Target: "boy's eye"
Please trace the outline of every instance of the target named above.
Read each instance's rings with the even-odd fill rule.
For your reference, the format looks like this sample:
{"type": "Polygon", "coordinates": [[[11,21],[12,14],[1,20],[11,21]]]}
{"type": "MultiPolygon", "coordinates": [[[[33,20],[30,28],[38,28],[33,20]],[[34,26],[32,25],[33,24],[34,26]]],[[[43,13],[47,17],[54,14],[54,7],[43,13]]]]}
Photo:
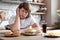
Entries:
{"type": "Polygon", "coordinates": [[[24,12],[24,10],[21,11],[24,12]]]}

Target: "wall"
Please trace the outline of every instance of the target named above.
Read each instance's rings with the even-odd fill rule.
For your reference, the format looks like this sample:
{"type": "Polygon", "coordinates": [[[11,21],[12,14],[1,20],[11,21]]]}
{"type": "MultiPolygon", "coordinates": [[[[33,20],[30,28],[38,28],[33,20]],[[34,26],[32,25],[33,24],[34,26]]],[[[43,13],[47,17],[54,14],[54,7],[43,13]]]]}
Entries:
{"type": "MultiPolygon", "coordinates": [[[[47,9],[46,20],[48,24],[48,26],[50,26],[54,25],[54,24],[57,20],[56,21],[56,16],[57,12],[56,11],[58,7],[58,0],[48,0],[44,1],[46,2],[48,10],[47,9]]],[[[60,3],[60,2],[59,1],[59,3],[60,3]]]]}
{"type": "Polygon", "coordinates": [[[58,9],[60,9],[60,0],[58,0],[58,9]]]}
{"type": "Polygon", "coordinates": [[[58,0],[51,0],[51,19],[52,19],[51,23],[53,24],[58,20],[56,18],[57,14],[56,9],[57,11],[58,5],[58,0]]]}
{"type": "Polygon", "coordinates": [[[47,9],[46,19],[47,23],[47,26],[51,26],[52,25],[51,22],[51,0],[45,0],[46,5],[48,10],[47,9]]]}

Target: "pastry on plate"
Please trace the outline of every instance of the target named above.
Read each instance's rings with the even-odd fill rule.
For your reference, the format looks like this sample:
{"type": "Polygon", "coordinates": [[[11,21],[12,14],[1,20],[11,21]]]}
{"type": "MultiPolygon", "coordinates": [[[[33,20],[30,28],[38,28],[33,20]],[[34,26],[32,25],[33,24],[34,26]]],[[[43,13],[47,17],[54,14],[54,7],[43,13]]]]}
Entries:
{"type": "Polygon", "coordinates": [[[5,36],[8,37],[13,37],[21,35],[20,34],[20,32],[18,31],[14,31],[16,32],[5,32],[5,36]]]}
{"type": "Polygon", "coordinates": [[[28,36],[33,36],[37,35],[37,31],[34,29],[26,29],[24,33],[21,34],[28,36]]]}
{"type": "Polygon", "coordinates": [[[60,33],[58,32],[51,32],[46,34],[48,34],[48,36],[60,36],[60,33]]]}
{"type": "Polygon", "coordinates": [[[5,32],[5,36],[10,36],[12,33],[13,32],[5,32]]]}
{"type": "Polygon", "coordinates": [[[35,33],[38,32],[34,29],[28,29],[24,32],[27,33],[35,33]]]}

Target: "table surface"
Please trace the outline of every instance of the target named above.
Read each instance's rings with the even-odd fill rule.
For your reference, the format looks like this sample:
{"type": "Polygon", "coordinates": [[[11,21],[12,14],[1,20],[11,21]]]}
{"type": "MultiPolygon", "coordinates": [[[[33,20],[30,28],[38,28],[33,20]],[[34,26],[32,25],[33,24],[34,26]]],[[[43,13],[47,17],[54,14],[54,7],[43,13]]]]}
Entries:
{"type": "MultiPolygon", "coordinates": [[[[0,38],[2,38],[4,40],[60,40],[60,38],[50,38],[42,36],[40,34],[36,36],[27,36],[21,35],[18,37],[4,37],[4,33],[0,33],[0,38]]],[[[4,32],[6,32],[5,29],[4,32]]],[[[0,30],[0,32],[1,32],[1,31],[0,30]]]]}

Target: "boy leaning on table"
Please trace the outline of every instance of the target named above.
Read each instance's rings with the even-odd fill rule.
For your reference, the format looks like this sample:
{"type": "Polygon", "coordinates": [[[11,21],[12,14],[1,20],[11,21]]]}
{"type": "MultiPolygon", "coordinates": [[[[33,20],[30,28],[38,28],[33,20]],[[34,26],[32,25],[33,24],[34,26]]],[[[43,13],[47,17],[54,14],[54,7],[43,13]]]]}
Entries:
{"type": "MultiPolygon", "coordinates": [[[[17,7],[16,12],[16,16],[11,17],[10,22],[11,20],[10,24],[12,24],[10,26],[11,32],[8,33],[8,32],[5,34],[12,35],[10,34],[17,35],[18,35],[22,32],[20,28],[25,28],[31,26],[33,27],[31,28],[34,28],[37,32],[41,32],[40,28],[32,17],[31,12],[30,14],[31,11],[29,7],[29,4],[25,2],[22,3],[17,7]]],[[[24,29],[24,31],[25,31],[25,30],[24,29]]]]}

